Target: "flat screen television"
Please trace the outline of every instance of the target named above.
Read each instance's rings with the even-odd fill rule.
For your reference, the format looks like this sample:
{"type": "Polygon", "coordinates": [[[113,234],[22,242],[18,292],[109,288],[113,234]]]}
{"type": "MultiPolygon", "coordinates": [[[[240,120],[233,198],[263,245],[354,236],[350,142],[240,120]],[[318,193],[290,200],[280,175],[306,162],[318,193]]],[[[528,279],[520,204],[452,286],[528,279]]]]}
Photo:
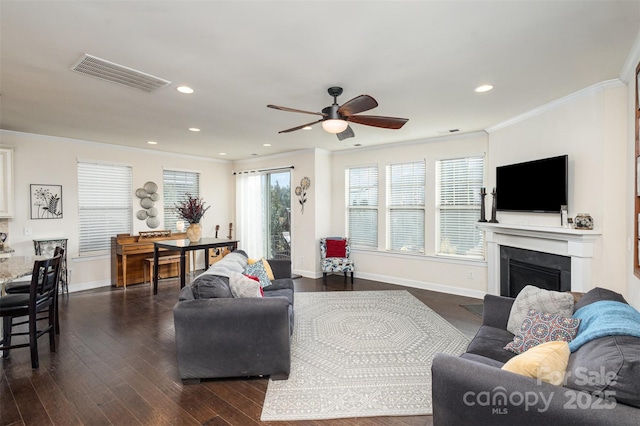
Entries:
{"type": "Polygon", "coordinates": [[[562,205],[568,205],[568,155],[547,158],[497,167],[496,172],[496,209],[500,211],[559,213],[562,205]]]}

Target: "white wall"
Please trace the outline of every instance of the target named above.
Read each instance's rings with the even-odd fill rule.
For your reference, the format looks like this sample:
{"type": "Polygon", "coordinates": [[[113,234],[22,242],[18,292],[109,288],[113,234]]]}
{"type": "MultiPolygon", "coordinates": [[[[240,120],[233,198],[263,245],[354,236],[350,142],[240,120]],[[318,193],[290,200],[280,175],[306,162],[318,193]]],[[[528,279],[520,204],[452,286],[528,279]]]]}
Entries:
{"type": "Polygon", "coordinates": [[[426,159],[427,169],[427,192],[425,223],[426,230],[425,255],[411,255],[386,252],[386,212],[384,202],[380,201],[379,210],[379,246],[377,251],[353,249],[351,256],[356,266],[356,273],[358,277],[397,284],[482,298],[486,290],[486,263],[482,261],[460,260],[435,255],[436,247],[436,236],[435,187],[435,164],[437,160],[451,158],[484,155],[487,150],[487,135],[483,132],[479,133],[415,141],[387,146],[381,146],[343,151],[334,153],[332,159],[331,206],[331,234],[344,235],[346,231],[345,182],[345,169],[355,166],[377,164],[379,171],[379,200],[386,200],[385,168],[388,164],[426,159]]]}
{"type": "MultiPolygon", "coordinates": [[[[328,188],[326,164],[329,153],[319,149],[310,149],[248,160],[236,161],[233,166],[235,171],[244,171],[293,166],[294,168],[291,172],[291,197],[292,209],[291,226],[292,250],[291,254],[293,272],[307,277],[316,278],[319,273],[319,250],[317,242],[318,234],[323,232],[327,225],[326,219],[329,207],[326,202],[328,188]],[[311,181],[311,185],[308,190],[303,213],[299,201],[299,197],[295,195],[295,190],[303,177],[308,177],[311,181]]],[[[233,190],[235,198],[235,184],[233,190]]]]}
{"type": "MultiPolygon", "coordinates": [[[[33,255],[33,238],[63,237],[68,239],[68,266],[71,271],[70,291],[110,285],[111,279],[110,256],[79,258],[78,252],[77,159],[117,163],[133,166],[133,191],[148,181],[156,182],[162,195],[163,168],[200,172],[201,196],[210,208],[202,219],[203,234],[213,236],[215,225],[220,223],[222,231],[226,231],[225,223],[234,222],[232,215],[232,166],[230,162],[169,154],[147,149],[134,149],[112,145],[0,130],[0,144],[14,147],[15,216],[8,220],[10,246],[15,250],[15,255],[33,255]],[[49,184],[62,185],[63,219],[30,220],[30,184],[49,184]],[[24,228],[31,228],[32,235],[24,236],[24,228]]],[[[139,208],[139,200],[133,195],[133,236],[140,231],[149,230],[145,222],[137,219],[134,214],[139,208]]],[[[156,205],[161,219],[164,211],[161,199],[156,205]]],[[[163,229],[162,223],[157,229],[163,229]]]]}
{"type": "MultiPolygon", "coordinates": [[[[627,203],[626,148],[626,121],[627,89],[623,83],[617,80],[592,86],[572,95],[542,107],[528,115],[513,120],[506,125],[490,129],[489,142],[489,172],[488,186],[495,187],[495,168],[501,165],[566,154],[569,156],[569,216],[573,217],[580,212],[590,213],[594,217],[595,228],[603,233],[596,245],[593,270],[593,282],[595,286],[604,287],[626,294],[625,276],[627,252],[626,237],[627,233],[625,208],[627,203]]],[[[498,212],[499,222],[548,226],[559,226],[559,214],[532,214],[498,212]]]]}

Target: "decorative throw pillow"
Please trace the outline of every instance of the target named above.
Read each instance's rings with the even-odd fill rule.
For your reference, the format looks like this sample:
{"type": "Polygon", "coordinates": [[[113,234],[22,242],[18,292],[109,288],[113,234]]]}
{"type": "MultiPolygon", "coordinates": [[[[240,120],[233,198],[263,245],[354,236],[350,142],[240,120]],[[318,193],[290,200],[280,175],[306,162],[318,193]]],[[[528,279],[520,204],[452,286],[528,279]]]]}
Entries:
{"type": "Polygon", "coordinates": [[[577,334],[581,320],[577,318],[565,317],[540,312],[534,309],[530,309],[518,332],[512,341],[503,348],[515,353],[520,354],[534,347],[546,342],[553,341],[564,341],[568,343],[574,339],[577,334]]]}
{"type": "MultiPolygon", "coordinates": [[[[259,278],[255,276],[247,275],[245,274],[244,276],[250,279],[259,284],[259,278]]],[[[259,290],[261,298],[262,297],[264,297],[264,292],[261,286],[259,286],[259,290]]]]}
{"type": "Polygon", "coordinates": [[[272,284],[268,277],[266,270],[265,270],[263,262],[256,262],[247,266],[244,271],[244,274],[258,277],[262,288],[268,287],[272,284]]]}
{"type": "Polygon", "coordinates": [[[249,298],[262,297],[262,289],[259,282],[253,280],[242,274],[235,273],[230,276],[229,281],[229,286],[234,298],[249,298]]]}
{"type": "Polygon", "coordinates": [[[199,276],[193,281],[191,285],[194,297],[197,299],[220,298],[231,298],[232,294],[229,285],[229,279],[226,277],[216,275],[204,274],[199,276]]]}
{"type": "Polygon", "coordinates": [[[326,244],[327,248],[326,257],[328,258],[333,257],[337,257],[342,258],[346,257],[346,240],[343,239],[339,240],[326,239],[326,244]]]}
{"type": "Polygon", "coordinates": [[[275,276],[274,275],[271,267],[269,263],[266,259],[262,258],[260,259],[249,259],[247,264],[251,265],[259,261],[262,261],[264,267],[267,273],[269,280],[275,280],[275,276]]]}
{"type": "Polygon", "coordinates": [[[517,334],[520,327],[527,315],[528,310],[532,308],[542,312],[568,317],[573,314],[574,302],[573,294],[566,292],[559,292],[542,289],[531,285],[526,285],[517,296],[512,306],[507,325],[507,330],[513,334],[517,334]]]}
{"type": "Polygon", "coordinates": [[[516,356],[505,363],[502,367],[503,370],[530,377],[558,386],[562,384],[570,355],[570,351],[567,342],[561,341],[549,341],[532,348],[521,354],[516,356]]]}

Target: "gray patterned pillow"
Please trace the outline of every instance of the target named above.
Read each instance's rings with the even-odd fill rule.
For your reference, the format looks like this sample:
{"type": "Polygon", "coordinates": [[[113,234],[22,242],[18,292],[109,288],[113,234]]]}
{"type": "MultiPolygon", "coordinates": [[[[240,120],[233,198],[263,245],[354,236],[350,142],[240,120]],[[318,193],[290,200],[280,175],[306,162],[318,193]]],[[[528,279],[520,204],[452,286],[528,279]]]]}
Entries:
{"type": "Polygon", "coordinates": [[[528,285],[522,289],[513,303],[506,329],[514,335],[518,333],[521,325],[526,318],[529,309],[534,309],[544,313],[566,317],[571,317],[573,313],[574,299],[572,293],[551,291],[528,285]]]}
{"type": "Polygon", "coordinates": [[[273,284],[269,279],[265,268],[263,263],[260,261],[247,266],[244,271],[244,274],[254,276],[258,278],[260,282],[260,285],[263,289],[273,284]]]}

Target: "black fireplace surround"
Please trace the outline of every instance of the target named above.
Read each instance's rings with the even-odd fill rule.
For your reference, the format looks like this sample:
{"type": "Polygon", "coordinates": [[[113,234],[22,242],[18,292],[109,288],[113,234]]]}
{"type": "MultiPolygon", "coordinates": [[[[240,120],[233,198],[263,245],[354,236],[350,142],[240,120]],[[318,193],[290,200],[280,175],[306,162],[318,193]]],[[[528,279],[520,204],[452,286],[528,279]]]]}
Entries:
{"type": "Polygon", "coordinates": [[[500,296],[515,297],[525,286],[530,285],[553,291],[571,291],[571,257],[506,246],[500,246],[500,296]]]}

